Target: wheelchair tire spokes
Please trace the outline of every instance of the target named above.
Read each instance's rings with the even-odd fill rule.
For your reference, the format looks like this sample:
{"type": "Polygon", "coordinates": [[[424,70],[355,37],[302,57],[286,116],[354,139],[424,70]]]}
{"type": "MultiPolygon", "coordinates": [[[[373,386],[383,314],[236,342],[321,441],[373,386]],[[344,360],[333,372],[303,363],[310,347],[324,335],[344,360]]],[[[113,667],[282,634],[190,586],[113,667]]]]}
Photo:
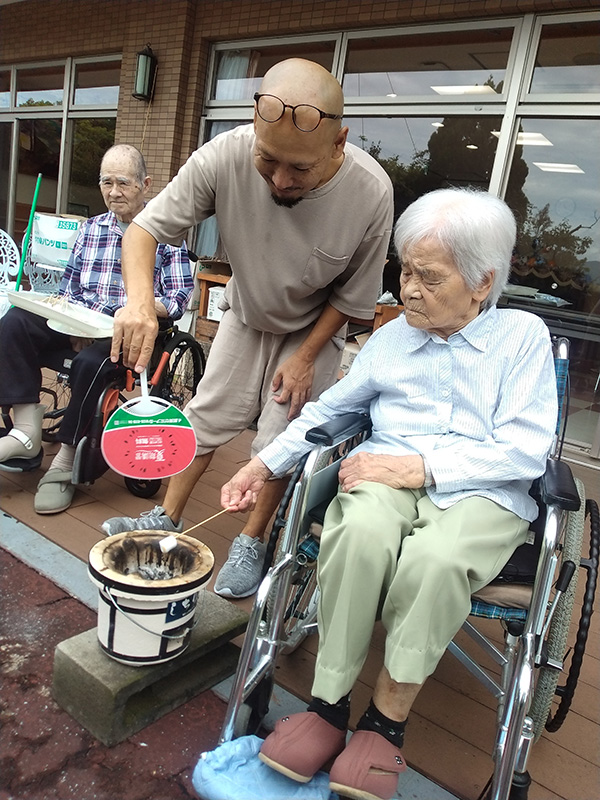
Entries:
{"type": "Polygon", "coordinates": [[[165,347],[150,381],[151,386],[150,395],[161,397],[182,410],[196,392],[198,384],[204,372],[205,361],[203,352],[198,342],[189,334],[179,332],[166,342],[165,347]]]}
{"type": "Polygon", "coordinates": [[[68,374],[58,372],[53,374],[52,379],[41,387],[40,398],[40,402],[46,405],[46,411],[42,420],[42,440],[49,443],[56,442],[56,435],[61,424],[65,409],[71,398],[71,394],[68,374]]]}

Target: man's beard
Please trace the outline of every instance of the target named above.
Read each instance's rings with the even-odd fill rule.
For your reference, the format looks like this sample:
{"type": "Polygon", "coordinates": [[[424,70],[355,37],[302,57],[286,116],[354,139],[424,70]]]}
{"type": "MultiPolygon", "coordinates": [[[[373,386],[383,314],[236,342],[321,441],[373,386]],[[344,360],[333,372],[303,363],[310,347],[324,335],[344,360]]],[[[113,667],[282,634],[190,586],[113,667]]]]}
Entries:
{"type": "Polygon", "coordinates": [[[282,198],[273,194],[271,194],[272,199],[276,205],[288,208],[292,208],[302,201],[303,197],[302,196],[295,198],[282,198]]]}

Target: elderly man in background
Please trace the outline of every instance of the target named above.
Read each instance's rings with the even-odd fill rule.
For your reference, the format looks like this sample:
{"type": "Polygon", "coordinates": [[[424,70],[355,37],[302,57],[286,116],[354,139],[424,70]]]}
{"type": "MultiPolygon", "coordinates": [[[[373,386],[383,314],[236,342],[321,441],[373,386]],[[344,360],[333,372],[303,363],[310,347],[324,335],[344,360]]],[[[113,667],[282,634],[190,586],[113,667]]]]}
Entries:
{"type": "MultiPolygon", "coordinates": [[[[107,375],[118,366],[110,360],[110,339],[99,339],[90,344],[51,329],[42,317],[14,306],[0,321],[0,406],[12,406],[14,426],[0,441],[0,469],[15,471],[31,470],[40,466],[43,454],[41,443],[42,419],[45,408],[39,401],[42,381],[41,369],[47,355],[57,351],[74,348],[79,351],[72,361],[70,372],[71,399],[64,413],[57,438],[63,444],[39,483],[35,499],[35,510],[41,514],[59,513],[70,506],[75,490],[71,478],[76,445],[84,435],[93,415],[107,375]]],[[[121,273],[121,245],[123,234],[134,218],[143,209],[151,184],[142,153],[131,145],[119,144],[110,148],[103,157],[100,169],[100,189],[108,212],[85,221],[74,246],[58,293],[68,301],[118,318],[127,299],[121,273]]],[[[161,245],[155,255],[151,280],[154,312],[158,317],[178,319],[182,316],[194,286],[186,248],[161,245]]]]}
{"type": "Polygon", "coordinates": [[[470,594],[492,581],[518,545],[522,544],[538,510],[529,492],[532,481],[543,473],[555,426],[557,405],[550,336],[541,319],[524,311],[497,309],[496,302],[507,281],[516,227],[506,203],[486,193],[444,188],[421,197],[406,210],[395,227],[395,243],[401,262],[401,294],[405,314],[377,330],[358,354],[348,375],[313,403],[279,437],[233,477],[222,491],[222,506],[242,510],[251,506],[266,479],[285,473],[310,447],[304,437],[308,429],[347,412],[369,412],[373,425],[373,435],[340,464],[339,491],[326,512],[319,556],[319,645],[309,711],[282,719],[262,746],[260,756],[268,765],[296,780],[306,782],[333,757],[330,787],[345,797],[389,800],[396,791],[398,774],[406,768],[402,751],[406,719],[419,691],[470,611],[470,594]],[[378,677],[371,702],[346,747],[351,691],[365,660],[380,602],[386,637],[384,665],[378,677]]]}
{"type": "MultiPolygon", "coordinates": [[[[214,214],[232,275],[225,292],[226,309],[211,349],[201,389],[185,409],[198,437],[197,457],[189,468],[171,479],[163,503],[138,518],[118,517],[106,521],[102,527],[110,535],[133,529],[183,530],[182,514],[193,488],[210,463],[215,449],[246,429],[258,415],[258,431],[252,449],[255,454],[281,432],[311,397],[315,398],[337,378],[348,317],[372,318],[392,227],[392,184],[381,166],[364,151],[346,142],[348,127],[342,127],[343,95],[338,81],[319,64],[301,59],[288,59],[268,70],[256,95],[254,125],[244,125],[215,137],[194,153],[175,178],[137,218],[125,237],[123,271],[130,301],[116,322],[113,358],[122,346],[125,360],[141,369],[147,362],[156,328],[149,276],[157,242],[179,243],[189,227],[214,214]]],[[[285,480],[269,480],[240,535],[234,539],[228,559],[216,579],[215,592],[235,599],[252,594],[258,586],[265,550],[261,539],[285,488],[285,480]]]]}

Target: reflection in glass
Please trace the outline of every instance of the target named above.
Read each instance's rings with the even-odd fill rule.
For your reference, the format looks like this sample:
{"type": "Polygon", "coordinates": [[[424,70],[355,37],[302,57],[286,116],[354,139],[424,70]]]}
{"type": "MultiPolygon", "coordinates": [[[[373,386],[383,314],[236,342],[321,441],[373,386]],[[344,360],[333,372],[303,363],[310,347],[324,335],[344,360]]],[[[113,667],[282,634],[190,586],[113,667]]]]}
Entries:
{"type": "Polygon", "coordinates": [[[590,22],[549,25],[543,26],[530,90],[531,93],[556,93],[560,94],[577,93],[600,93],[600,22],[590,22]]]}
{"type": "Polygon", "coordinates": [[[9,181],[10,152],[12,123],[8,122],[0,122],[0,228],[6,231],[8,228],[7,212],[9,181]]]}
{"type": "Polygon", "coordinates": [[[10,72],[7,70],[0,70],[0,108],[10,108],[10,72]]]}
{"type": "Polygon", "coordinates": [[[17,70],[17,106],[21,107],[38,106],[63,106],[64,65],[43,67],[22,69],[17,70]]]}
{"type": "Polygon", "coordinates": [[[270,67],[286,58],[299,57],[314,61],[331,70],[333,62],[334,42],[308,42],[296,45],[263,46],[259,49],[224,50],[217,53],[216,75],[215,84],[211,93],[211,99],[222,100],[251,100],[255,92],[259,90],[262,78],[270,67]]]}
{"type": "Polygon", "coordinates": [[[541,133],[552,146],[517,145],[511,168],[506,198],[516,214],[519,226],[518,247],[514,269],[516,279],[558,299],[555,303],[570,311],[600,314],[600,233],[598,191],[600,184],[600,160],[597,143],[600,132],[600,121],[588,119],[522,119],[521,128],[525,134],[541,133]]]}
{"type": "Polygon", "coordinates": [[[502,92],[513,28],[501,28],[485,30],[444,32],[375,38],[358,38],[349,40],[343,83],[345,97],[372,97],[423,96],[479,94],[488,99],[502,92]]]}
{"type": "Polygon", "coordinates": [[[74,105],[87,105],[116,107],[118,103],[121,61],[103,61],[95,63],[81,63],[76,65],[75,70],[74,105]]]}
{"type": "Polygon", "coordinates": [[[59,158],[62,123],[59,119],[28,119],[19,121],[19,145],[18,172],[16,190],[16,205],[14,238],[20,241],[26,228],[38,174],[42,173],[43,177],[36,207],[38,211],[55,212],[59,168],[59,158]]]}
{"type": "Polygon", "coordinates": [[[505,297],[503,302],[533,311],[545,320],[553,334],[567,336],[572,343],[570,368],[572,391],[571,406],[567,429],[568,440],[587,445],[593,440],[600,416],[593,406],[600,359],[600,208],[598,194],[600,183],[600,157],[597,146],[600,135],[600,120],[584,119],[522,119],[521,128],[525,134],[541,133],[552,145],[541,147],[531,144],[517,145],[511,168],[506,198],[518,220],[518,234],[510,282],[539,290],[534,298],[505,297]],[[566,170],[567,164],[578,169],[566,170]]]}
{"type": "MultiPolygon", "coordinates": [[[[350,130],[348,140],[376,158],[391,178],[394,189],[394,220],[402,213],[408,205],[422,195],[435,189],[450,186],[470,186],[484,190],[488,190],[498,139],[494,134],[501,121],[499,117],[455,117],[344,118],[350,130]]],[[[395,254],[391,251],[384,275],[384,289],[398,297],[399,266],[395,254]]]]}
{"type": "Polygon", "coordinates": [[[74,120],[72,158],[69,182],[67,212],[88,217],[103,213],[107,211],[98,186],[101,159],[107,149],[114,144],[116,120],[112,119],[78,119],[74,120]]]}

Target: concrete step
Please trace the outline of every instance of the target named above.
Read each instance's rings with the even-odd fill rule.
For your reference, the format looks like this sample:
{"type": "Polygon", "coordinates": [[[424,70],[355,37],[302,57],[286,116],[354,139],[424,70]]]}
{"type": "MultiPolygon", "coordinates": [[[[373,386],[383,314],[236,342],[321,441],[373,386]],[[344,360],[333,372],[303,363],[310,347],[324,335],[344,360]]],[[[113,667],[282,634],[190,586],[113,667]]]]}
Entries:
{"type": "Polygon", "coordinates": [[[128,666],[113,659],[102,650],[98,641],[97,628],[93,628],[59,643],[55,650],[52,693],[56,702],[102,743],[109,746],[117,744],[180,705],[234,673],[240,649],[229,641],[245,631],[249,615],[234,604],[205,590],[200,591],[198,625],[192,630],[189,648],[169,662],[149,666],[128,666]]]}

